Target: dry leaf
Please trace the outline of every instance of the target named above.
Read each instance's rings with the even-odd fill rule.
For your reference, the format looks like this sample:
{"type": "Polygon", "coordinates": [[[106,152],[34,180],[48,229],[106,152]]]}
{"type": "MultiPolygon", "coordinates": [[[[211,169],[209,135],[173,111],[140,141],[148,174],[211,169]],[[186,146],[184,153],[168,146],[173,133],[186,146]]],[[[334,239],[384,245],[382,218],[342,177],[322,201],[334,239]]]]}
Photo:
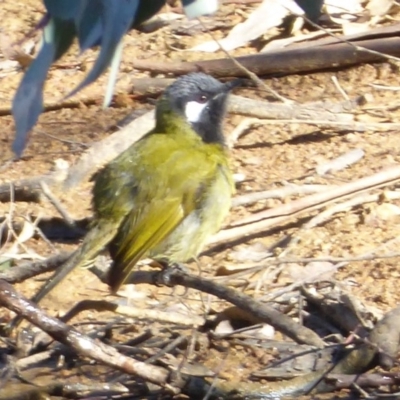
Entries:
{"type": "Polygon", "coordinates": [[[2,33],[0,36],[0,49],[6,59],[18,62],[24,69],[30,65],[34,58],[30,55],[25,52],[20,48],[12,44],[8,36],[2,33]]]}
{"type": "Polygon", "coordinates": [[[359,148],[352,150],[337,158],[326,163],[318,165],[316,169],[317,174],[321,176],[325,175],[325,174],[334,172],[339,171],[357,162],[364,157],[365,154],[363,150],[359,148]]]}
{"type": "Polygon", "coordinates": [[[358,17],[358,14],[361,14],[363,12],[363,8],[361,4],[361,0],[325,0],[325,10],[329,15],[332,21],[340,25],[351,21],[355,21],[358,17]]]}
{"type": "Polygon", "coordinates": [[[367,4],[366,8],[372,16],[385,16],[390,10],[394,4],[394,0],[369,0],[371,1],[367,4]]]}
{"type": "Polygon", "coordinates": [[[333,275],[337,269],[335,265],[329,262],[318,261],[308,263],[305,267],[294,264],[289,264],[288,268],[285,272],[290,275],[294,282],[312,283],[315,282],[332,279],[333,275]]]}
{"type": "Polygon", "coordinates": [[[326,35],[326,32],[322,31],[318,31],[309,33],[305,34],[302,34],[294,36],[288,38],[278,39],[270,41],[267,45],[263,47],[261,51],[262,53],[272,51],[289,46],[294,43],[302,42],[307,40],[312,39],[318,38],[326,35]]]}
{"type": "Polygon", "coordinates": [[[371,210],[364,218],[364,223],[369,226],[379,227],[385,225],[386,221],[390,221],[399,216],[400,214],[400,208],[396,205],[389,203],[384,203],[378,205],[371,210]]]}
{"type": "Polygon", "coordinates": [[[280,26],[284,18],[292,12],[299,15],[303,15],[304,11],[292,0],[265,0],[257,9],[252,12],[246,21],[235,26],[230,32],[227,37],[220,40],[219,43],[212,41],[206,42],[194,47],[190,50],[197,51],[214,52],[220,49],[219,44],[227,51],[235,49],[242,46],[266,33],[269,29],[280,26]]]}
{"type": "Polygon", "coordinates": [[[272,254],[264,244],[260,242],[256,242],[248,246],[242,246],[237,249],[230,252],[229,254],[229,258],[237,262],[258,262],[264,259],[272,254]]]}

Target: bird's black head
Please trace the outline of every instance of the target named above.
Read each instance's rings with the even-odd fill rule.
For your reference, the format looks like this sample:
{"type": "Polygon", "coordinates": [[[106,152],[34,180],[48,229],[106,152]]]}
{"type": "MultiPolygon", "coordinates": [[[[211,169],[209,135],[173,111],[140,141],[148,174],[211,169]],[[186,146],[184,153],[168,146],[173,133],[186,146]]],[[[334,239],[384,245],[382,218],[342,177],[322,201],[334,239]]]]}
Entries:
{"type": "Polygon", "coordinates": [[[158,122],[162,117],[162,113],[171,112],[183,119],[192,126],[195,131],[202,139],[206,143],[218,142],[223,143],[224,139],[222,132],[222,121],[225,114],[226,106],[226,102],[229,91],[238,85],[238,80],[223,84],[211,76],[203,73],[192,73],[179,78],[171,85],[166,90],[157,107],[156,116],[158,122]]]}

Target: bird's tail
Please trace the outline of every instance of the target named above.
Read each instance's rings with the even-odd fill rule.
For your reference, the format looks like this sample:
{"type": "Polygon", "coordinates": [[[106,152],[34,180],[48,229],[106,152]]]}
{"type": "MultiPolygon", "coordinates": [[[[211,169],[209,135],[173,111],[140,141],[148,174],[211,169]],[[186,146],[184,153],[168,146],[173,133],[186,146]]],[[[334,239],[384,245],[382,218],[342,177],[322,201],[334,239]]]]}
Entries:
{"type": "Polygon", "coordinates": [[[90,261],[92,261],[101,251],[115,236],[117,232],[118,226],[114,221],[99,221],[93,226],[85,237],[82,244],[79,249],[75,251],[69,259],[57,269],[53,275],[42,287],[39,291],[31,300],[38,303],[64,279],[70,272],[77,267],[81,267],[90,261]]]}

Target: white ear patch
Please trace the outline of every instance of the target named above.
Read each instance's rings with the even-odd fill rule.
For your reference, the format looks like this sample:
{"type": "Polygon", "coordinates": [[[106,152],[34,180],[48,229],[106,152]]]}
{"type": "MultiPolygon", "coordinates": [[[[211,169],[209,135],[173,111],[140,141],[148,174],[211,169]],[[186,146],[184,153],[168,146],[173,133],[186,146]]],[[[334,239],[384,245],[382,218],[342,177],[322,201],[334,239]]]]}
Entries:
{"type": "Polygon", "coordinates": [[[194,101],[189,101],[186,105],[185,110],[185,114],[188,121],[194,123],[199,121],[202,113],[205,108],[207,107],[208,103],[201,103],[194,101]]]}

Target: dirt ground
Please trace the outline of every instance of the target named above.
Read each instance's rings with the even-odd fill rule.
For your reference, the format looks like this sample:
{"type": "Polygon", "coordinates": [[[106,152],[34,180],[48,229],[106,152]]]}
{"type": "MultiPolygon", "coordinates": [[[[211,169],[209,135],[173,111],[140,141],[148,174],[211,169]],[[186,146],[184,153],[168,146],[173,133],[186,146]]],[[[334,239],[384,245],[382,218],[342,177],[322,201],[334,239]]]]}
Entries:
{"type": "MultiPolygon", "coordinates": [[[[190,36],[177,35],[168,27],[152,33],[132,32],[127,37],[113,106],[103,110],[101,106],[106,81],[104,77],[74,97],[81,102],[77,107],[60,109],[44,113],[33,131],[27,148],[20,160],[8,163],[12,156],[10,149],[14,133],[14,126],[11,116],[4,112],[0,118],[0,184],[44,174],[52,168],[56,159],[63,159],[73,164],[88,147],[113,132],[117,122],[134,110],[149,109],[155,101],[129,93],[131,79],[149,76],[131,69],[131,60],[138,59],[160,61],[201,59],[225,56],[221,53],[211,55],[184,51],[196,44],[209,39],[207,32],[190,36]]],[[[244,175],[245,181],[238,185],[238,195],[282,187],[287,184],[308,185],[340,185],[377,172],[386,167],[400,163],[400,143],[397,130],[344,131],[339,129],[321,129],[316,126],[297,123],[260,125],[239,139],[232,151],[232,166],[235,173],[244,175]],[[356,148],[362,149],[366,153],[359,162],[335,173],[319,176],[315,171],[316,166],[356,148]]],[[[320,225],[311,229],[300,229],[314,213],[263,233],[257,237],[200,258],[202,273],[212,278],[220,267],[231,269],[242,267],[245,263],[237,254],[251,254],[262,245],[266,250],[288,235],[296,235],[300,239],[286,254],[292,258],[353,257],[373,252],[379,255],[397,251],[400,228],[400,200],[387,200],[383,195],[380,202],[368,202],[334,214],[320,225]]],[[[336,77],[341,87],[350,99],[366,94],[369,102],[356,111],[358,122],[400,122],[398,91],[377,89],[373,84],[398,88],[398,69],[385,62],[371,65],[363,65],[343,70],[275,78],[264,81],[284,97],[300,103],[327,100],[340,102],[344,99],[331,77],[336,77]]],[[[400,292],[397,287],[400,274],[397,257],[365,261],[349,262],[330,277],[347,293],[362,301],[369,309],[381,315],[399,304],[400,292]]],[[[43,308],[52,313],[65,311],[82,299],[115,299],[98,279],[84,269],[74,272],[43,303],[43,308]]],[[[50,73],[45,92],[46,103],[59,100],[81,81],[93,61],[94,52],[89,51],[77,59],[75,47],[50,73]]],[[[40,0],[26,0],[22,2],[2,0],[0,30],[12,40],[19,39],[32,28],[42,15],[43,7],[40,0]]],[[[142,285],[133,289],[134,305],[168,310],[174,302],[198,312],[203,306],[199,299],[206,300],[193,290],[168,289],[142,285]]],[[[244,377],[261,368],[266,360],[249,352],[232,348],[226,360],[214,349],[212,355],[201,360],[212,370],[222,370],[222,377],[237,376],[238,369],[244,377]]],[[[264,281],[257,292],[248,291],[260,298],[307,275],[307,268],[301,262],[284,265],[279,273],[264,281]]],[[[17,257],[28,260],[48,256],[65,249],[74,250],[78,243],[50,243],[33,237],[18,247],[17,257]]],[[[56,216],[57,212],[51,204],[44,202],[40,204],[22,203],[0,203],[0,217],[11,215],[13,219],[20,221],[31,216],[56,216]]],[[[90,217],[90,185],[85,184],[72,193],[58,194],[63,205],[73,218],[90,217]]],[[[221,25],[213,34],[220,38],[253,7],[228,5],[223,6],[215,18],[221,25]]],[[[21,70],[0,70],[0,109],[8,109],[22,74],[21,70]]],[[[228,223],[255,212],[287,203],[299,197],[293,196],[289,198],[264,200],[253,205],[233,208],[228,223]]],[[[36,278],[16,286],[27,296],[32,295],[41,282],[36,278]]],[[[258,89],[241,89],[237,94],[257,99],[271,98],[258,89]]],[[[87,311],[75,320],[93,322],[105,317],[87,311]]],[[[229,115],[226,126],[227,134],[245,117],[229,115]]],[[[0,247],[0,258],[16,250],[12,240],[0,247]]],[[[259,42],[232,53],[238,55],[255,53],[259,42]]],[[[146,328],[146,321],[136,322],[132,330],[136,335],[146,328]]],[[[211,307],[215,312],[224,309],[228,304],[214,300],[211,307]]],[[[1,310],[0,316],[5,322],[13,316],[9,311],[1,310]]],[[[273,251],[277,255],[286,248],[277,246],[273,251]]],[[[190,266],[195,272],[198,267],[194,264],[190,266]]],[[[262,279],[258,275],[249,279],[262,279]]]]}

